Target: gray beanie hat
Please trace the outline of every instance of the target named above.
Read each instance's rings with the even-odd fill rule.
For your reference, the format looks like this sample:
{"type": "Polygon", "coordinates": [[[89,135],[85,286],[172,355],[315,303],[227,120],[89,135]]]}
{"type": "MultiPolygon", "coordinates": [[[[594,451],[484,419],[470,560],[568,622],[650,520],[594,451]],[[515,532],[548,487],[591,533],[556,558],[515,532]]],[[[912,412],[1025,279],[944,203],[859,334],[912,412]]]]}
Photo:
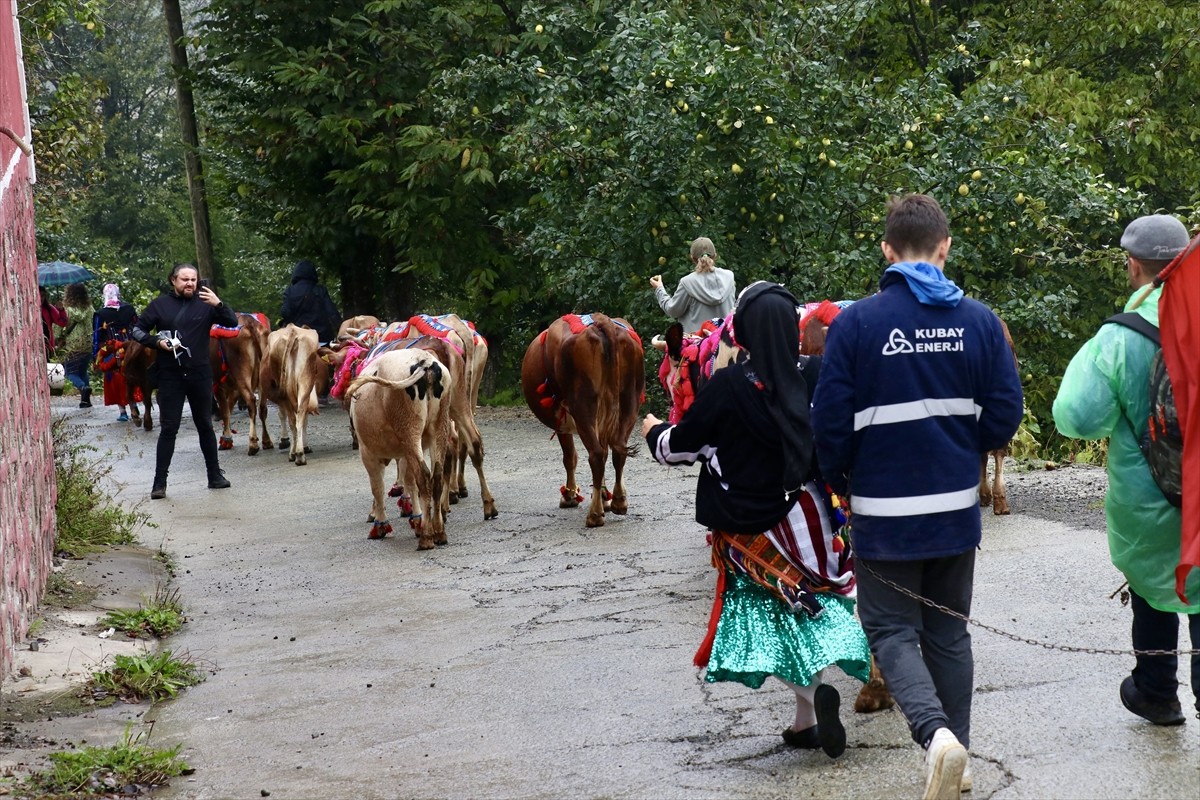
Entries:
{"type": "Polygon", "coordinates": [[[1157,214],[1140,217],[1132,221],[1125,230],[1120,241],[1120,246],[1135,258],[1147,260],[1170,260],[1180,253],[1188,244],[1190,239],[1187,229],[1175,216],[1162,214],[1157,214]]]}

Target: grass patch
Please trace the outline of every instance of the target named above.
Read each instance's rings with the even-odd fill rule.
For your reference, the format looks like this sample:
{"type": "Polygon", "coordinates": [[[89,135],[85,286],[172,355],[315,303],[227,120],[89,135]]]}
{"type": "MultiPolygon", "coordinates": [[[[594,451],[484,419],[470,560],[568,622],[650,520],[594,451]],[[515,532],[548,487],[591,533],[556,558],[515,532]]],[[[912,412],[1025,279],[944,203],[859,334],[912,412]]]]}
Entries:
{"type": "Polygon", "coordinates": [[[504,388],[499,390],[494,394],[488,397],[479,397],[479,405],[487,407],[512,407],[523,406],[525,403],[523,395],[519,388],[504,388]]]}
{"type": "Polygon", "coordinates": [[[39,798],[58,797],[112,796],[116,794],[140,794],[143,788],[167,785],[172,777],[190,773],[192,769],[179,756],[181,745],[163,749],[152,748],[144,742],[150,735],[145,731],[134,734],[129,725],[119,743],[107,748],[89,746],[77,750],[50,754],[51,768],[27,778],[26,787],[33,790],[39,798]]]}
{"type": "Polygon", "coordinates": [[[124,610],[110,611],[100,623],[109,626],[134,638],[149,636],[161,638],[174,634],[186,621],[178,589],[167,589],[159,584],[151,601],[142,605],[136,610],[124,610]]]}
{"type": "Polygon", "coordinates": [[[95,456],[98,449],[81,441],[81,427],[70,425],[66,416],[58,416],[51,422],[57,486],[56,518],[58,534],[55,551],[75,559],[111,546],[135,543],[135,531],[149,522],[149,514],[135,509],[127,510],[113,503],[111,497],[102,490],[102,483],[111,471],[111,466],[104,464],[102,457],[95,456]]]}
{"type": "Polygon", "coordinates": [[[111,669],[95,673],[88,682],[87,689],[93,696],[102,697],[106,694],[118,697],[129,702],[137,702],[145,700],[157,701],[175,698],[182,689],[198,684],[204,680],[204,674],[188,656],[176,657],[169,649],[158,652],[132,656],[120,655],[114,656],[114,665],[111,669]]]}

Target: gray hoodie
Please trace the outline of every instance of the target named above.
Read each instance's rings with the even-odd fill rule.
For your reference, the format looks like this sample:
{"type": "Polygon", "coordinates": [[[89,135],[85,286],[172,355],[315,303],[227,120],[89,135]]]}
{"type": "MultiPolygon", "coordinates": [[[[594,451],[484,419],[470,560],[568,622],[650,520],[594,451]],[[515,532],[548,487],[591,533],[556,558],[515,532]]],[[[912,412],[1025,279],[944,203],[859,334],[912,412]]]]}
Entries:
{"type": "Polygon", "coordinates": [[[710,272],[702,273],[693,271],[681,279],[673,296],[669,296],[663,287],[656,288],[655,295],[660,306],[667,315],[676,319],[682,324],[685,333],[697,331],[705,320],[726,317],[733,309],[736,294],[734,273],[730,270],[719,267],[710,272]]]}

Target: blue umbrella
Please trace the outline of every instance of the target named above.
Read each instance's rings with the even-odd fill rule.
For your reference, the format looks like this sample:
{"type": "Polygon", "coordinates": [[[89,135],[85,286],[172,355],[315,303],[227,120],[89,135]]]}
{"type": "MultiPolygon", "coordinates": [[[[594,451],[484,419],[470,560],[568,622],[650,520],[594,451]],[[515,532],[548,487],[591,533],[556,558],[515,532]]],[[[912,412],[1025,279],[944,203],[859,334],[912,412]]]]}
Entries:
{"type": "Polygon", "coordinates": [[[38,263],[38,285],[43,287],[50,286],[60,286],[92,280],[96,277],[84,266],[62,261],[52,261],[38,263]]]}

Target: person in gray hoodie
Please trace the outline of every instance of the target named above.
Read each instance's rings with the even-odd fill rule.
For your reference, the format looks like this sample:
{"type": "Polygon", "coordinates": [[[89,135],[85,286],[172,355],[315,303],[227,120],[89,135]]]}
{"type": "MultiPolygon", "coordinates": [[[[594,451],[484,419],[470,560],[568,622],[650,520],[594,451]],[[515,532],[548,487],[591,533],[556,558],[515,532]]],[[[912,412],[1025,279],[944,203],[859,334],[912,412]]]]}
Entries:
{"type": "Polygon", "coordinates": [[[697,332],[705,321],[716,318],[723,318],[732,312],[736,295],[735,279],[733,271],[715,266],[717,256],[712,240],[702,237],[693,241],[690,248],[690,257],[695,270],[681,279],[674,294],[669,296],[664,288],[661,275],[655,275],[650,279],[657,301],[664,312],[681,323],[685,333],[697,332]]]}

